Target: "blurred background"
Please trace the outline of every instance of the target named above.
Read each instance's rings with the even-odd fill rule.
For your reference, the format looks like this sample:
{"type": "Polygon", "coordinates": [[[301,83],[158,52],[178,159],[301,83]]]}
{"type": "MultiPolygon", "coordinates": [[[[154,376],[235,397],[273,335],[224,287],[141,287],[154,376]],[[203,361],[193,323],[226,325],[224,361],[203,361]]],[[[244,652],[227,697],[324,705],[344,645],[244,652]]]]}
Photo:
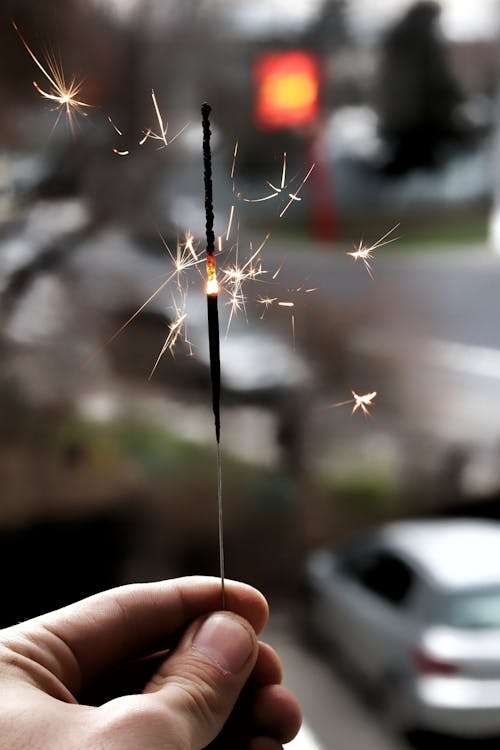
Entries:
{"type": "Polygon", "coordinates": [[[274,607],[270,636],[284,652],[291,686],[302,699],[309,725],[325,748],[404,747],[321,656],[308,652],[295,634],[295,614],[305,606],[300,585],[308,553],[391,519],[452,516],[499,517],[500,488],[500,294],[500,232],[497,117],[500,14],[497,0],[417,2],[406,0],[255,0],[251,3],[205,0],[53,0],[49,6],[28,0],[4,0],[0,13],[0,350],[0,559],[4,572],[0,619],[4,626],[112,585],[191,573],[218,574],[216,469],[203,280],[195,264],[179,279],[173,274],[178,253],[204,252],[200,106],[204,100],[212,105],[216,234],[221,236],[220,268],[257,268],[257,277],[221,291],[223,488],[227,575],[260,586],[274,607]],[[66,85],[82,83],[74,98],[88,106],[73,108],[41,94],[32,83],[53,96],[62,72],[66,85]],[[180,335],[149,377],[166,340],[178,324],[180,335]],[[353,400],[353,394],[376,394],[366,416],[353,400]],[[378,244],[366,258],[347,255],[378,244]],[[30,55],[12,20],[46,73],[30,55]],[[161,290],[125,325],[163,283],[161,290]]]}

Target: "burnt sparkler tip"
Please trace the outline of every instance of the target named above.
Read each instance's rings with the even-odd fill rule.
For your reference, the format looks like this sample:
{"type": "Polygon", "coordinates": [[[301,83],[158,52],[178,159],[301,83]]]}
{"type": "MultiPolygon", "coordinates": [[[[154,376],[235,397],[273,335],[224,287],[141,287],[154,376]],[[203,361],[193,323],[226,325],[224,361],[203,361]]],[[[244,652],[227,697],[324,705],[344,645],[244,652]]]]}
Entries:
{"type": "Polygon", "coordinates": [[[207,256],[213,256],[215,249],[214,220],[212,185],[212,162],[210,142],[211,131],[210,127],[209,114],[212,108],[206,102],[201,107],[202,117],[203,141],[203,165],[204,173],[205,195],[206,232],[207,244],[207,256]]]}

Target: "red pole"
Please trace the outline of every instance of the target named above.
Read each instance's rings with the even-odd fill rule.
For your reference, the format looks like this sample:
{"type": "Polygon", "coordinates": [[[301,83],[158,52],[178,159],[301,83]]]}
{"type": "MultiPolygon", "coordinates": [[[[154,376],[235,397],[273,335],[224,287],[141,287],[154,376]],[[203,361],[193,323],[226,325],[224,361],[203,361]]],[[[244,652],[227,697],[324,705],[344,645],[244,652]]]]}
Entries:
{"type": "Polygon", "coordinates": [[[314,239],[323,244],[331,243],[339,239],[339,225],[333,191],[332,168],[329,162],[325,133],[325,125],[324,118],[319,116],[316,121],[311,127],[306,137],[306,150],[308,163],[314,163],[315,167],[310,176],[311,214],[311,228],[314,239]]]}

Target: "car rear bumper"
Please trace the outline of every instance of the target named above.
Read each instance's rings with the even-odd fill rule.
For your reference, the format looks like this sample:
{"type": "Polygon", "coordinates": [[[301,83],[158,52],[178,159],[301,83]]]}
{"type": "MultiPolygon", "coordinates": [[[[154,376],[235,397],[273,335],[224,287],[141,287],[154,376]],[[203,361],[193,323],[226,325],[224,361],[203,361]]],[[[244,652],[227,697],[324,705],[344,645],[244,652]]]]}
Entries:
{"type": "Polygon", "coordinates": [[[410,713],[414,715],[416,723],[423,728],[441,732],[458,737],[482,737],[500,735],[500,680],[450,677],[426,677],[418,680],[414,697],[414,710],[410,713]]]}

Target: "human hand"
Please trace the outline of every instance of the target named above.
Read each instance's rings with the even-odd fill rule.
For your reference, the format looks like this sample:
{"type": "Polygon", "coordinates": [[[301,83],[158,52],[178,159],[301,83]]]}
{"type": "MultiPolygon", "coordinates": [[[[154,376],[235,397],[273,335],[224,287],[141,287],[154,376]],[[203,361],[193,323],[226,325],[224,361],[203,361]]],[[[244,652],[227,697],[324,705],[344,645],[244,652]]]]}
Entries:
{"type": "Polygon", "coordinates": [[[300,709],[294,697],[281,684],[280,659],[270,647],[255,638],[267,622],[268,610],[266,601],[258,591],[242,583],[226,581],[226,602],[229,611],[217,612],[220,601],[220,580],[215,578],[189,577],[152,583],[128,585],[100,593],[69,606],[0,631],[0,745],[3,750],[204,750],[278,750],[296,735],[300,724],[300,709]]]}

